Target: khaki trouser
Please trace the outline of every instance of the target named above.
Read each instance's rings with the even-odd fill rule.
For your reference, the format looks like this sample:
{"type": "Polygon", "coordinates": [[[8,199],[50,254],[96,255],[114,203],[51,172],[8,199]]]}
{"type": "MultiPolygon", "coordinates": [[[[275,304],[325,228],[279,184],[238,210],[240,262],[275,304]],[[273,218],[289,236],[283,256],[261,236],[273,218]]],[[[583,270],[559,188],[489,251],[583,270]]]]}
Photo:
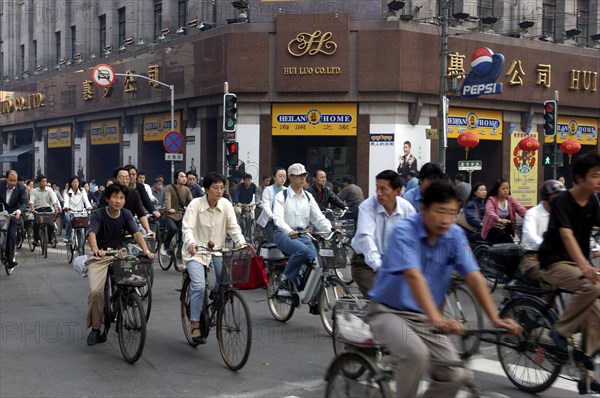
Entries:
{"type": "Polygon", "coordinates": [[[86,325],[89,329],[90,325],[93,329],[100,329],[103,320],[104,310],[104,288],[106,280],[108,267],[115,258],[111,256],[106,256],[102,257],[91,257],[86,263],[88,271],[88,276],[90,291],[88,298],[88,311],[86,325]]]}
{"type": "Polygon", "coordinates": [[[592,283],[587,278],[581,279],[581,272],[574,262],[563,261],[550,265],[550,267],[542,271],[542,275],[544,279],[554,286],[572,292],[573,294],[563,313],[555,326],[556,330],[564,337],[568,337],[581,330],[582,334],[583,348],[588,355],[594,354],[600,347],[600,283],[592,283]]]}
{"type": "Polygon", "coordinates": [[[368,322],[376,339],[387,347],[393,355],[399,358],[394,373],[397,391],[396,397],[413,398],[417,396],[419,384],[424,375],[428,372],[431,377],[431,382],[428,389],[422,396],[428,398],[447,398],[454,397],[467,378],[466,370],[458,367],[438,366],[430,366],[430,359],[438,359],[459,361],[459,357],[452,343],[447,336],[434,334],[430,330],[434,327],[429,322],[425,314],[402,311],[398,311],[377,303],[372,303],[369,309],[368,322]]]}
{"type": "Polygon", "coordinates": [[[368,298],[368,291],[371,290],[374,284],[375,277],[375,273],[372,268],[367,265],[362,254],[354,254],[351,260],[351,272],[352,278],[357,285],[363,297],[368,298]]]}
{"type": "Polygon", "coordinates": [[[541,288],[549,292],[543,296],[544,300],[548,302],[552,301],[553,295],[554,287],[547,281],[543,278],[541,271],[540,265],[539,256],[537,252],[529,252],[525,254],[519,266],[522,274],[528,278],[539,282],[540,288],[541,288]]]}

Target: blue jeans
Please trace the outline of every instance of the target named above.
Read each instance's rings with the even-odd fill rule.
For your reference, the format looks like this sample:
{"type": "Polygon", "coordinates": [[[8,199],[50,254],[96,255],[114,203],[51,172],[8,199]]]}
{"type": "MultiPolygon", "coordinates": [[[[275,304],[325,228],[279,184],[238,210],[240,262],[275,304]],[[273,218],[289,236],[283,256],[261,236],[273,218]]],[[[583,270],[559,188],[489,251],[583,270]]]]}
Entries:
{"type": "MultiPolygon", "coordinates": [[[[206,288],[205,273],[205,266],[195,260],[191,260],[186,263],[188,274],[191,280],[190,318],[190,321],[195,322],[199,322],[206,288]]],[[[212,256],[210,267],[215,271],[217,283],[220,281],[223,261],[222,256],[212,256]]]]}
{"type": "Polygon", "coordinates": [[[312,261],[315,259],[316,255],[315,247],[309,237],[305,235],[301,235],[294,239],[277,228],[274,228],[274,242],[279,249],[289,257],[287,264],[284,271],[284,274],[289,280],[296,281],[297,277],[302,266],[306,261],[312,261]]]}

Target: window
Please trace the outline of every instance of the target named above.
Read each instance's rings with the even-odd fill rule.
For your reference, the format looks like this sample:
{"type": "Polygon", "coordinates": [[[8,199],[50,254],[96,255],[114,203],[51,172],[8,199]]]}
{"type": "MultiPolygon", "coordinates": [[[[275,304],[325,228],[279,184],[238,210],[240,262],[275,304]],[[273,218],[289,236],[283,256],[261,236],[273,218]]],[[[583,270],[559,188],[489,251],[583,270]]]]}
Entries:
{"type": "Polygon", "coordinates": [[[104,53],[104,49],[106,45],[106,14],[99,16],[99,43],[100,47],[99,52],[100,56],[102,57],[104,53]]]}
{"type": "Polygon", "coordinates": [[[589,25],[590,23],[588,6],[589,2],[587,1],[583,1],[579,0],[577,4],[578,8],[577,9],[577,29],[581,30],[581,33],[579,37],[579,44],[584,45],[588,44],[589,36],[589,25]]]}
{"type": "Polygon", "coordinates": [[[71,26],[71,59],[74,59],[77,52],[77,41],[76,30],[76,26],[71,26]]]}
{"type": "Polygon", "coordinates": [[[186,0],[179,0],[178,7],[178,26],[181,27],[185,27],[187,22],[188,17],[187,16],[187,11],[188,1],[186,0]]]}
{"type": "Polygon", "coordinates": [[[39,65],[38,60],[38,51],[37,40],[33,40],[32,44],[33,48],[33,64],[34,68],[38,66],[39,65]]]}
{"type": "Polygon", "coordinates": [[[544,1],[543,5],[542,16],[542,34],[547,36],[554,37],[555,35],[555,29],[556,7],[556,1],[544,1]]]}
{"type": "MultiPolygon", "coordinates": [[[[5,74],[6,75],[4,71],[4,52],[0,52],[0,78],[3,79],[4,79],[5,74]]],[[[0,84],[2,83],[0,80],[0,84]]]]}
{"type": "Polygon", "coordinates": [[[61,32],[59,31],[60,32],[55,32],[56,56],[56,62],[58,65],[58,61],[61,57],[62,59],[61,50],[61,32]]]}
{"type": "Polygon", "coordinates": [[[494,14],[494,0],[479,0],[478,3],[478,17],[482,18],[490,16],[497,16],[495,15],[494,14]]]}
{"type": "Polygon", "coordinates": [[[162,28],[162,1],[155,1],[154,8],[154,40],[156,40],[162,28]]]}
{"type": "Polygon", "coordinates": [[[126,11],[125,7],[123,7],[118,9],[118,45],[120,46],[124,44],[126,31],[126,19],[125,15],[126,15],[125,11],[126,11]]]}
{"type": "Polygon", "coordinates": [[[21,74],[25,69],[26,71],[25,58],[25,45],[20,45],[20,54],[21,70],[21,74]]]}

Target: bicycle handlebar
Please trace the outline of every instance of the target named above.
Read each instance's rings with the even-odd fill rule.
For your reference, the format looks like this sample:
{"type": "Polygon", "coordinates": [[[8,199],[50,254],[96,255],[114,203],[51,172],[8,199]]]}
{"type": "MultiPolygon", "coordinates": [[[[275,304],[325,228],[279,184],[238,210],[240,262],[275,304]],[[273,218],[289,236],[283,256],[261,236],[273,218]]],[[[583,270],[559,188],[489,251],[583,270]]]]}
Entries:
{"type": "Polygon", "coordinates": [[[332,239],[334,235],[339,234],[344,234],[344,232],[339,230],[334,230],[330,232],[313,232],[313,234],[309,233],[311,232],[304,231],[299,234],[305,234],[312,240],[317,242],[317,238],[313,235],[317,235],[320,236],[323,240],[328,241],[332,239]]]}
{"type": "Polygon", "coordinates": [[[247,245],[242,246],[235,248],[230,248],[221,246],[221,247],[216,246],[213,242],[209,242],[205,245],[196,245],[196,250],[200,250],[205,251],[209,253],[230,253],[239,251],[243,250],[247,248],[247,245]]]}

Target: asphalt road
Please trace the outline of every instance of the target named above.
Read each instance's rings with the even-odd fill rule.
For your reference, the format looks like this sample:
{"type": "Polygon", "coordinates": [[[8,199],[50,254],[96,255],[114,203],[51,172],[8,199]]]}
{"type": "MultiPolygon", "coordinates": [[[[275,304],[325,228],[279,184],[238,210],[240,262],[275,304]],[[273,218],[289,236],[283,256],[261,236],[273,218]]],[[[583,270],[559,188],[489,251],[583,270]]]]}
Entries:
{"type": "MultiPolygon", "coordinates": [[[[266,305],[264,290],[242,292],[252,312],[253,328],[253,344],[248,364],[238,372],[228,370],[221,359],[215,335],[210,336],[206,345],[195,348],[188,345],[183,334],[179,312],[178,290],[182,277],[172,269],[167,272],[161,270],[156,261],[153,305],[144,352],[141,359],[133,365],[126,363],[120,353],[117,336],[112,328],[106,343],[87,347],[85,324],[88,283],[67,264],[64,249],[51,249],[48,260],[41,259],[38,253],[21,252],[18,266],[11,277],[0,271],[0,397],[7,397],[294,397],[322,397],[325,385],[323,377],[333,356],[331,340],[326,334],[317,316],[310,315],[307,305],[298,309],[291,320],[283,324],[272,319],[266,305]]],[[[480,356],[474,362],[478,384],[485,390],[504,394],[511,397],[530,397],[512,386],[502,371],[493,346],[484,345],[480,356]]],[[[573,382],[558,380],[553,387],[539,395],[545,397],[578,397],[573,382]]]]}

